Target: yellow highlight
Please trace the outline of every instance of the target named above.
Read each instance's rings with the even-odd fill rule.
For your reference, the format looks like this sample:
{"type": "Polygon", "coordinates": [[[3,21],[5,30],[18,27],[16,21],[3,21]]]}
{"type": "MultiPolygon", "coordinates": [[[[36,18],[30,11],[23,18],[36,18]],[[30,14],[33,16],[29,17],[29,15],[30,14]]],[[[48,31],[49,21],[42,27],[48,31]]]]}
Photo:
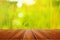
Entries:
{"type": "Polygon", "coordinates": [[[21,24],[20,21],[15,19],[15,20],[12,21],[12,24],[15,25],[20,25],[21,24]]]}
{"type": "Polygon", "coordinates": [[[28,4],[26,5],[31,5],[35,4],[35,1],[33,0],[24,0],[24,3],[28,4]]]}

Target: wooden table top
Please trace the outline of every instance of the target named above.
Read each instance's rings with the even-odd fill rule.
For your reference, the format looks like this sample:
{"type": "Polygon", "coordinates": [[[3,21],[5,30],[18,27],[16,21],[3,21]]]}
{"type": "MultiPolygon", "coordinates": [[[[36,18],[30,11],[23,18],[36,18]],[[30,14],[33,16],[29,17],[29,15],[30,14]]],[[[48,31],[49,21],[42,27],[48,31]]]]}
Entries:
{"type": "Polygon", "coordinates": [[[0,40],[60,40],[60,30],[0,30],[0,40]]]}

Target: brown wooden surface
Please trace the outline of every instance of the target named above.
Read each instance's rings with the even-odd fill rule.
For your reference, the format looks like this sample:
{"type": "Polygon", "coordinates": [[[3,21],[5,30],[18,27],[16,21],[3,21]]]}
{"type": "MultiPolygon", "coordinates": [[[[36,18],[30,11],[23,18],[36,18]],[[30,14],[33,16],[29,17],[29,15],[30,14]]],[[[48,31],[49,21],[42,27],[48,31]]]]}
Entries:
{"type": "Polygon", "coordinates": [[[60,40],[60,30],[0,30],[0,40],[60,40]]]}

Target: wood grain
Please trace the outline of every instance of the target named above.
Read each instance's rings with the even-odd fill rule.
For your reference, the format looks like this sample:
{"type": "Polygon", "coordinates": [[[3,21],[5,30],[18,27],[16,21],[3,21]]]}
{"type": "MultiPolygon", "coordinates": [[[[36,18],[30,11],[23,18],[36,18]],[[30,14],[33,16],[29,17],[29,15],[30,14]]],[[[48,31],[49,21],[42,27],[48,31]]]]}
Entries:
{"type": "Polygon", "coordinates": [[[0,40],[60,40],[60,30],[0,30],[0,40]]]}

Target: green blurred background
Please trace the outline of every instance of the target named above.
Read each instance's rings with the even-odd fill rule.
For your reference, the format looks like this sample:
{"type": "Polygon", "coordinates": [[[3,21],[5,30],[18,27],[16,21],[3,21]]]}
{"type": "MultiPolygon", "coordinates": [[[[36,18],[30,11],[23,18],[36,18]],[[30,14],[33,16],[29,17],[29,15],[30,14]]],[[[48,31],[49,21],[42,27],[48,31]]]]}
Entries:
{"type": "MultiPolygon", "coordinates": [[[[17,7],[17,5],[18,1],[14,1],[12,2],[8,0],[0,0],[0,29],[60,29],[60,0],[34,0],[35,2],[35,4],[29,5],[31,4],[23,3],[22,1],[22,6],[21,7],[17,7]]],[[[29,2],[30,2],[30,1],[29,0],[29,2]]]]}

